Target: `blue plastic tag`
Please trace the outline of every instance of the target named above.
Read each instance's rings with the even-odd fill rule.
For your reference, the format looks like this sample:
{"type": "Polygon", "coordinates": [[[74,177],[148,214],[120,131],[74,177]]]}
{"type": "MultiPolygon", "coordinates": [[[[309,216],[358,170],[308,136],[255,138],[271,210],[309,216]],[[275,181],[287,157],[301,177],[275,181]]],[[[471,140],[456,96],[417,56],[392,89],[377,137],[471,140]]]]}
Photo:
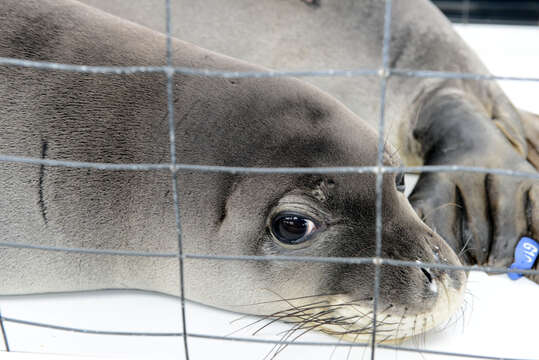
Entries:
{"type": "MultiPolygon", "coordinates": [[[[522,237],[519,242],[515,249],[514,258],[514,263],[509,267],[512,269],[520,269],[527,270],[531,269],[535,262],[538,256],[539,252],[539,243],[532,239],[527,237],[522,237]]],[[[523,276],[521,273],[510,272],[512,273],[507,273],[512,280],[516,280],[523,276]]]]}

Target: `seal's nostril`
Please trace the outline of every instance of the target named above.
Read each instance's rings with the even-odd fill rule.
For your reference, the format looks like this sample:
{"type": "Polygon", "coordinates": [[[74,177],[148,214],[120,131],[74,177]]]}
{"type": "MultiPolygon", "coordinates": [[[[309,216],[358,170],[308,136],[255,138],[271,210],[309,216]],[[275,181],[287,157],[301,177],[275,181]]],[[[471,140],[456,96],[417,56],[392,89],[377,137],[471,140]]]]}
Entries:
{"type": "Polygon", "coordinates": [[[420,268],[421,270],[427,278],[430,284],[431,282],[432,284],[433,279],[431,274],[428,270],[424,268],[420,268]]]}

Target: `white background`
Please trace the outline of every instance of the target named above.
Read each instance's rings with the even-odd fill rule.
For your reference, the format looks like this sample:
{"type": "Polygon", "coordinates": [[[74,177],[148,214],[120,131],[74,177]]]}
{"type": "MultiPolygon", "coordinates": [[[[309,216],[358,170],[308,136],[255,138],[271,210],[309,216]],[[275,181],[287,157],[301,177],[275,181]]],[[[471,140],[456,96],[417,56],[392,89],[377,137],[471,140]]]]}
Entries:
{"type": "MultiPolygon", "coordinates": [[[[538,307],[539,286],[525,279],[513,282],[506,275],[490,276],[475,271],[470,276],[465,305],[446,326],[432,333],[409,340],[400,346],[502,357],[539,359],[538,333],[539,317],[538,307]]],[[[0,297],[0,308],[3,316],[67,326],[103,330],[158,332],[180,332],[179,299],[148,293],[110,291],[71,295],[11,297],[0,297]]],[[[183,343],[181,338],[137,337],[90,335],[51,330],[9,323],[5,324],[12,353],[0,353],[0,359],[37,358],[35,353],[72,354],[121,359],[146,359],[151,356],[157,359],[183,359],[183,343]]],[[[479,54],[492,72],[497,75],[539,77],[539,29],[534,27],[479,26],[461,25],[456,29],[479,54]]],[[[272,350],[272,345],[220,341],[189,338],[191,359],[263,359],[272,350]]],[[[188,332],[226,335],[256,320],[188,303],[187,312],[188,332]]],[[[370,359],[369,349],[349,348],[290,346],[278,355],[278,359],[370,359]]],[[[504,89],[518,107],[539,113],[539,82],[502,82],[504,89]]],[[[279,333],[288,328],[286,324],[272,324],[254,337],[252,333],[261,325],[250,327],[233,335],[279,340],[279,333]]],[[[446,357],[389,350],[378,350],[377,359],[441,359],[446,357]]],[[[306,341],[335,341],[339,340],[314,332],[299,339],[306,341]]]]}

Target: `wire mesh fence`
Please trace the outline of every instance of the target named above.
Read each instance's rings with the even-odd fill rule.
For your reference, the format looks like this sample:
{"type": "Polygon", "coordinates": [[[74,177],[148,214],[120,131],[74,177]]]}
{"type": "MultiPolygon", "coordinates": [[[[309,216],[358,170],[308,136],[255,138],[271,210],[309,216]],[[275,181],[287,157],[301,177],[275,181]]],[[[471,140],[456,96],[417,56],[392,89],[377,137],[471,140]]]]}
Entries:
{"type": "Polygon", "coordinates": [[[411,348],[393,345],[377,344],[377,312],[380,284],[380,266],[385,265],[392,266],[425,267],[449,270],[479,271],[490,273],[508,273],[515,272],[531,275],[539,275],[539,270],[524,270],[485,266],[461,266],[436,263],[419,263],[415,261],[405,261],[382,257],[382,181],[384,173],[411,172],[465,172],[504,175],[539,180],[539,173],[500,169],[456,165],[400,167],[384,166],[383,161],[384,145],[386,91],[388,79],[393,76],[463,79],[479,81],[511,80],[518,81],[539,82],[539,77],[518,77],[391,68],[389,64],[391,29],[392,0],[385,0],[381,69],[334,69],[318,70],[245,72],[175,67],[172,62],[171,27],[171,0],[166,0],[166,66],[90,66],[55,63],[0,57],[0,65],[62,71],[104,74],[162,73],[166,75],[166,85],[170,155],[170,163],[144,164],[98,163],[34,158],[0,154],[0,162],[32,164],[54,167],[63,167],[118,171],[170,171],[178,248],[178,252],[144,252],[102,249],[56,247],[10,242],[0,242],[1,247],[108,256],[119,256],[177,258],[179,265],[179,284],[182,319],[181,332],[150,332],[104,331],[62,326],[13,318],[0,315],[0,328],[7,351],[10,351],[9,336],[4,326],[5,322],[87,334],[127,336],[182,337],[185,359],[189,359],[189,338],[259,343],[282,344],[294,346],[326,346],[371,347],[371,359],[375,360],[377,348],[479,359],[501,359],[497,356],[479,355],[411,348]],[[182,164],[176,156],[173,96],[173,77],[176,74],[229,78],[321,77],[347,77],[370,76],[378,77],[380,81],[377,166],[319,167],[310,168],[296,167],[244,167],[182,164]],[[177,174],[182,171],[219,172],[238,174],[355,174],[370,173],[376,175],[376,256],[367,258],[351,257],[267,256],[241,255],[234,256],[189,254],[184,252],[182,241],[182,225],[180,217],[180,205],[177,174]],[[187,332],[187,322],[185,314],[185,283],[183,267],[185,259],[237,261],[312,262],[317,263],[374,264],[373,325],[371,343],[320,342],[273,340],[213,335],[187,332]]]}

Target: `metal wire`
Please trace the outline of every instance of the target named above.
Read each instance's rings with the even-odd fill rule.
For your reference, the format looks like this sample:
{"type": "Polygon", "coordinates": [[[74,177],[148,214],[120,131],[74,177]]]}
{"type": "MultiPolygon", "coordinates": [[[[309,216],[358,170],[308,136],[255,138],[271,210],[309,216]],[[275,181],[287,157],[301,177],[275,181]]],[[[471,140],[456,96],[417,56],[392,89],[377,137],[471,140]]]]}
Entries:
{"type": "MultiPolygon", "coordinates": [[[[267,78],[290,77],[349,77],[380,76],[380,69],[341,69],[276,71],[272,70],[262,71],[223,71],[183,67],[155,66],[95,66],[66,64],[42,61],[36,61],[4,57],[0,57],[0,65],[7,65],[40,69],[99,74],[124,75],[140,73],[169,73],[197,76],[228,78],[267,78]]],[[[494,81],[492,80],[506,81],[539,82],[539,77],[502,76],[481,74],[435,71],[391,68],[387,70],[393,75],[426,78],[444,78],[494,81]]]]}
{"type": "MultiPolygon", "coordinates": [[[[43,323],[11,318],[4,318],[5,321],[18,324],[63,331],[94,335],[130,336],[139,337],[137,336],[160,337],[179,337],[185,334],[178,332],[166,332],[158,333],[136,332],[112,331],[105,331],[77,328],[43,323]]],[[[248,338],[227,336],[227,337],[213,335],[194,333],[188,333],[188,337],[212,340],[216,340],[253,343],[270,344],[282,344],[294,346],[317,346],[348,347],[366,347],[371,345],[366,343],[353,343],[349,344],[341,342],[321,342],[299,341],[275,341],[266,339],[248,338]]],[[[396,345],[378,344],[377,348],[390,349],[406,352],[417,352],[421,353],[445,356],[455,356],[479,359],[512,360],[527,360],[529,359],[508,358],[470,354],[448,352],[433,350],[403,347],[396,345]]]]}
{"type": "Polygon", "coordinates": [[[9,348],[4,322],[89,334],[128,336],[182,337],[186,359],[189,359],[188,337],[218,340],[290,345],[363,347],[371,346],[371,360],[375,359],[376,348],[481,359],[505,359],[500,357],[455,353],[380,344],[376,344],[376,321],[380,281],[380,269],[381,265],[394,266],[425,267],[452,270],[479,271],[490,273],[509,273],[514,272],[530,275],[539,275],[539,270],[523,270],[483,266],[472,266],[422,263],[381,258],[382,240],[382,181],[384,173],[407,172],[457,172],[485,173],[534,179],[539,179],[539,173],[454,165],[442,166],[391,167],[383,165],[385,110],[387,80],[392,76],[427,78],[461,79],[483,81],[503,80],[539,82],[538,77],[519,77],[406,69],[393,69],[389,67],[391,16],[392,0],[386,0],[385,5],[381,69],[342,69],[275,71],[222,71],[172,66],[171,13],[170,0],[166,0],[166,66],[92,66],[65,64],[0,57],[0,66],[28,67],[37,69],[106,74],[165,73],[166,80],[170,149],[170,163],[148,164],[129,164],[99,163],[0,155],[0,162],[20,163],[38,165],[118,171],[170,171],[174,210],[175,214],[178,247],[177,252],[166,253],[138,251],[59,247],[7,242],[0,242],[1,247],[107,256],[133,256],[167,258],[178,258],[182,332],[139,332],[90,330],[35,322],[0,316],[0,327],[7,352],[9,348]],[[380,96],[379,136],[377,166],[352,167],[289,168],[279,167],[275,168],[220,166],[176,163],[173,94],[175,74],[198,76],[230,78],[322,77],[379,76],[381,85],[380,96]],[[376,173],[376,256],[371,258],[283,256],[219,255],[185,254],[183,250],[177,173],[186,170],[190,171],[259,174],[291,174],[376,173]],[[373,303],[373,323],[372,338],[369,344],[358,343],[282,341],[188,333],[185,312],[185,283],[183,267],[186,259],[233,261],[285,261],[325,263],[373,264],[375,268],[373,303]]]}
{"type": "MultiPolygon", "coordinates": [[[[377,164],[378,170],[376,174],[376,192],[375,207],[376,215],[375,228],[376,232],[375,237],[376,244],[375,255],[377,258],[381,258],[382,244],[382,194],[383,172],[380,170],[383,165],[383,158],[385,143],[385,108],[387,84],[389,78],[391,74],[388,72],[389,66],[389,54],[391,26],[391,18],[392,0],[385,0],[383,37],[382,52],[382,67],[380,71],[380,108],[378,128],[378,135],[377,164]]],[[[380,282],[380,265],[377,261],[375,264],[373,298],[373,321],[371,345],[371,360],[375,360],[376,341],[377,316],[380,282]]]]}
{"type": "Polygon", "coordinates": [[[430,172],[460,172],[479,173],[535,179],[539,179],[539,172],[528,172],[499,168],[489,168],[469,166],[449,165],[403,166],[396,167],[392,166],[353,166],[331,167],[252,167],[184,164],[180,163],[174,164],[165,163],[153,164],[140,164],[102,163],[47,159],[36,158],[20,156],[0,155],[0,162],[22,163],[55,167],[83,168],[88,169],[118,171],[155,171],[159,170],[182,171],[215,172],[235,174],[326,174],[337,173],[341,174],[352,173],[356,174],[384,172],[382,173],[390,173],[407,172],[411,173],[430,172]]]}
{"type": "Polygon", "coordinates": [[[4,318],[2,315],[1,310],[0,312],[0,328],[2,335],[3,340],[5,348],[5,351],[8,352],[10,351],[9,343],[8,340],[7,335],[4,324],[5,319],[4,318]]]}

